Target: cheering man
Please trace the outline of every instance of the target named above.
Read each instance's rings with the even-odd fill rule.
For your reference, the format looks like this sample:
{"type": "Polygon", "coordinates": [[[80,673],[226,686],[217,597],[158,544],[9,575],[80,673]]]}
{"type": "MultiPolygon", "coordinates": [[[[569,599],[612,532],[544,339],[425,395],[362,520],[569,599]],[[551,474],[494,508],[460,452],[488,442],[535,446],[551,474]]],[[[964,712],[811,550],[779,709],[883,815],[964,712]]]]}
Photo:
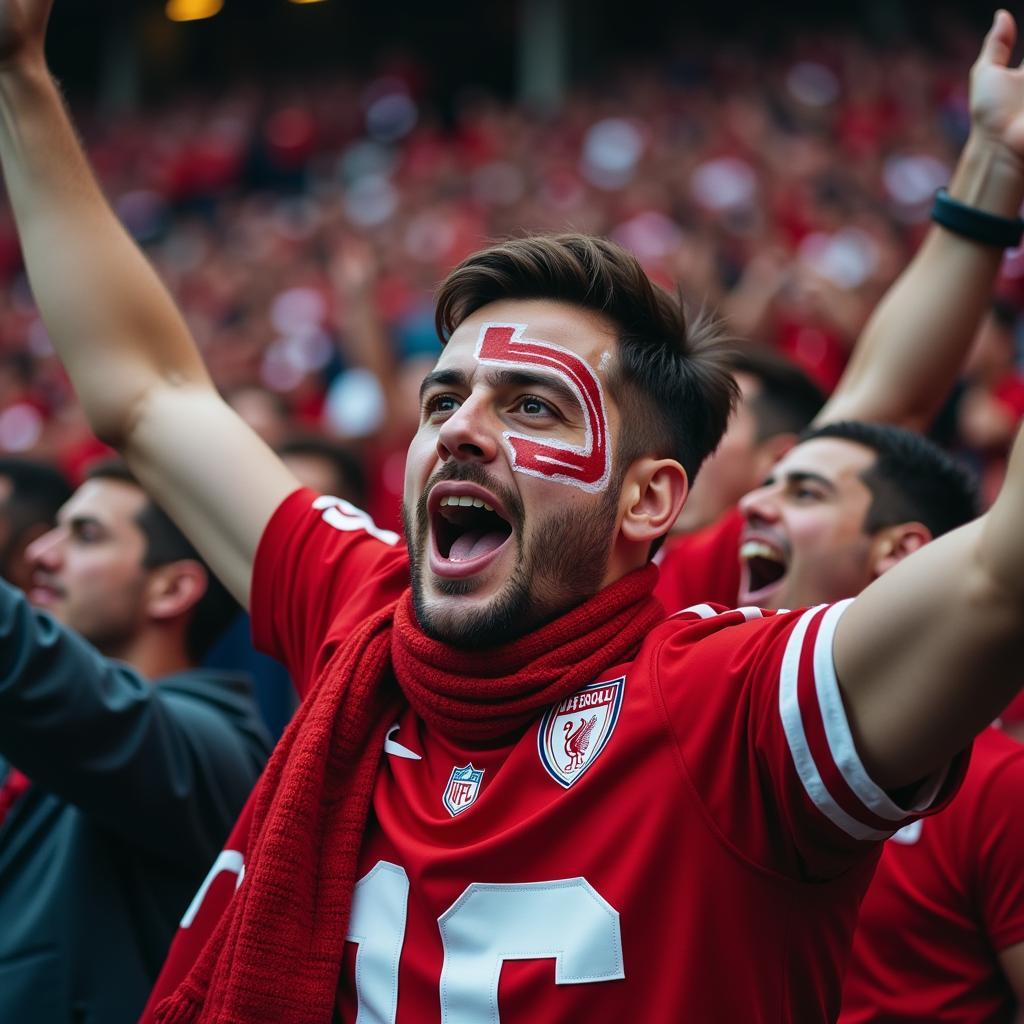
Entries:
{"type": "MultiPolygon", "coordinates": [[[[1003,493],[988,514],[906,558],[851,602],[784,614],[699,608],[664,621],[648,559],[683,507],[688,482],[723,432],[734,390],[709,331],[651,285],[634,259],[611,244],[578,236],[510,242],[471,257],[445,281],[437,309],[445,350],[423,384],[419,430],[409,449],[404,496],[409,556],[348,503],[305,491],[218,398],[177,310],[104,203],[80,151],[42,57],[47,0],[0,2],[0,153],[36,296],[97,433],[117,445],[239,597],[249,597],[258,643],[284,660],[306,695],[234,833],[237,887],[220,885],[220,916],[194,901],[185,922],[198,929],[205,908],[218,920],[187,979],[155,1009],[159,1021],[306,1022],[365,1016],[398,1021],[679,1019],[824,1021],[834,1018],[856,911],[883,838],[942,803],[961,779],[964,749],[1015,692],[1024,632],[1024,547],[1017,525],[1024,500],[1024,448],[1015,453],[1003,493]]],[[[987,41],[988,64],[998,65],[1012,22],[1003,14],[987,41]]],[[[1007,159],[1001,139],[991,139],[991,174],[1007,159]]]]}

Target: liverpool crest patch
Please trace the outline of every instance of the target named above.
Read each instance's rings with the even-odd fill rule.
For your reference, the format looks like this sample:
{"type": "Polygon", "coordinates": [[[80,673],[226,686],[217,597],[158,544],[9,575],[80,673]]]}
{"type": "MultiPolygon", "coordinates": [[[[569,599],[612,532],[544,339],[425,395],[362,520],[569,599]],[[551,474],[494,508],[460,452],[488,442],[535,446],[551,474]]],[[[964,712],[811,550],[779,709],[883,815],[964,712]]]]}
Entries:
{"type": "Polygon", "coordinates": [[[475,802],[479,794],[484,771],[475,769],[470,761],[466,766],[453,768],[443,795],[443,804],[450,814],[454,817],[466,810],[475,802]]]}
{"type": "Polygon", "coordinates": [[[538,733],[538,745],[541,762],[550,775],[564,787],[568,788],[577,781],[597,758],[607,743],[617,723],[624,691],[625,676],[614,680],[591,684],[548,710],[541,722],[538,733]]]}

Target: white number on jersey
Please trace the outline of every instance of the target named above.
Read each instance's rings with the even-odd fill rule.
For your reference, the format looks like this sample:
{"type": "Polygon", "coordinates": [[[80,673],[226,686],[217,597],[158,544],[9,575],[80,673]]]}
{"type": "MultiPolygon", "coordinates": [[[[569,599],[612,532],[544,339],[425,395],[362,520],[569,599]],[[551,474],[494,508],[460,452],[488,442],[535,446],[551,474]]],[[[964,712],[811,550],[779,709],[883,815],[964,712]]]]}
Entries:
{"type": "MultiPolygon", "coordinates": [[[[624,979],[619,915],[583,877],[545,882],[509,884],[472,883],[438,921],[444,953],[440,985],[442,1024],[477,1024],[484,1019],[499,1024],[498,985],[502,961],[549,958],[555,960],[555,984],[564,985],[624,979]]],[[[382,860],[355,886],[348,939],[359,944],[355,974],[358,1007],[357,1024],[394,1024],[397,1015],[398,969],[404,939],[409,886],[405,869],[382,860]]]]}
{"type": "Polygon", "coordinates": [[[368,514],[347,501],[333,496],[324,495],[316,498],[313,503],[313,508],[322,511],[322,518],[324,522],[342,532],[352,532],[363,531],[391,546],[396,545],[400,538],[397,533],[378,527],[368,514]]]}

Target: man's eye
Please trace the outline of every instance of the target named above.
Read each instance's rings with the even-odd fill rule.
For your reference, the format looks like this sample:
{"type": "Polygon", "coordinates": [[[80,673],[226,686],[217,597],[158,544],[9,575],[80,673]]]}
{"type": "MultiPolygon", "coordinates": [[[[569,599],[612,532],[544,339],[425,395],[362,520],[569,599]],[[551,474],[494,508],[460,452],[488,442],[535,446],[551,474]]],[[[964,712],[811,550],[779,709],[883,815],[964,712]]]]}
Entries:
{"type": "Polygon", "coordinates": [[[438,414],[447,414],[453,412],[457,409],[459,404],[458,400],[455,396],[448,394],[440,394],[426,398],[424,405],[424,410],[427,415],[438,414]]]}
{"type": "Polygon", "coordinates": [[[527,396],[520,400],[520,410],[527,415],[534,416],[554,415],[554,410],[544,401],[534,396],[527,396]]]}
{"type": "Polygon", "coordinates": [[[795,497],[800,500],[812,501],[819,500],[821,496],[817,490],[809,487],[798,487],[795,491],[795,497]]]}

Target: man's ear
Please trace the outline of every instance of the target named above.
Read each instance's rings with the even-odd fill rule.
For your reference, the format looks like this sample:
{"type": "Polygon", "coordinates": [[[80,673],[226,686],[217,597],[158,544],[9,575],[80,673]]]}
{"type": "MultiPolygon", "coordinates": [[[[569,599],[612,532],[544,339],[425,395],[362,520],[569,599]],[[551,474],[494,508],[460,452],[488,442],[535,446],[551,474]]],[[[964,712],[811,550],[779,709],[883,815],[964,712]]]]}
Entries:
{"type": "Polygon", "coordinates": [[[151,570],[145,596],[145,610],[150,619],[167,620],[179,617],[190,611],[205,594],[208,584],[207,570],[196,560],[184,559],[159,566],[151,570]]]}
{"type": "Polygon", "coordinates": [[[631,542],[648,544],[668,533],[683,507],[688,493],[688,479],[685,471],[679,463],[671,459],[641,458],[631,466],[624,481],[621,532],[624,538],[631,542]]]}
{"type": "Polygon", "coordinates": [[[921,522],[909,522],[885,528],[879,531],[872,540],[870,562],[873,578],[880,576],[906,557],[930,542],[933,538],[931,531],[921,522]]]}

